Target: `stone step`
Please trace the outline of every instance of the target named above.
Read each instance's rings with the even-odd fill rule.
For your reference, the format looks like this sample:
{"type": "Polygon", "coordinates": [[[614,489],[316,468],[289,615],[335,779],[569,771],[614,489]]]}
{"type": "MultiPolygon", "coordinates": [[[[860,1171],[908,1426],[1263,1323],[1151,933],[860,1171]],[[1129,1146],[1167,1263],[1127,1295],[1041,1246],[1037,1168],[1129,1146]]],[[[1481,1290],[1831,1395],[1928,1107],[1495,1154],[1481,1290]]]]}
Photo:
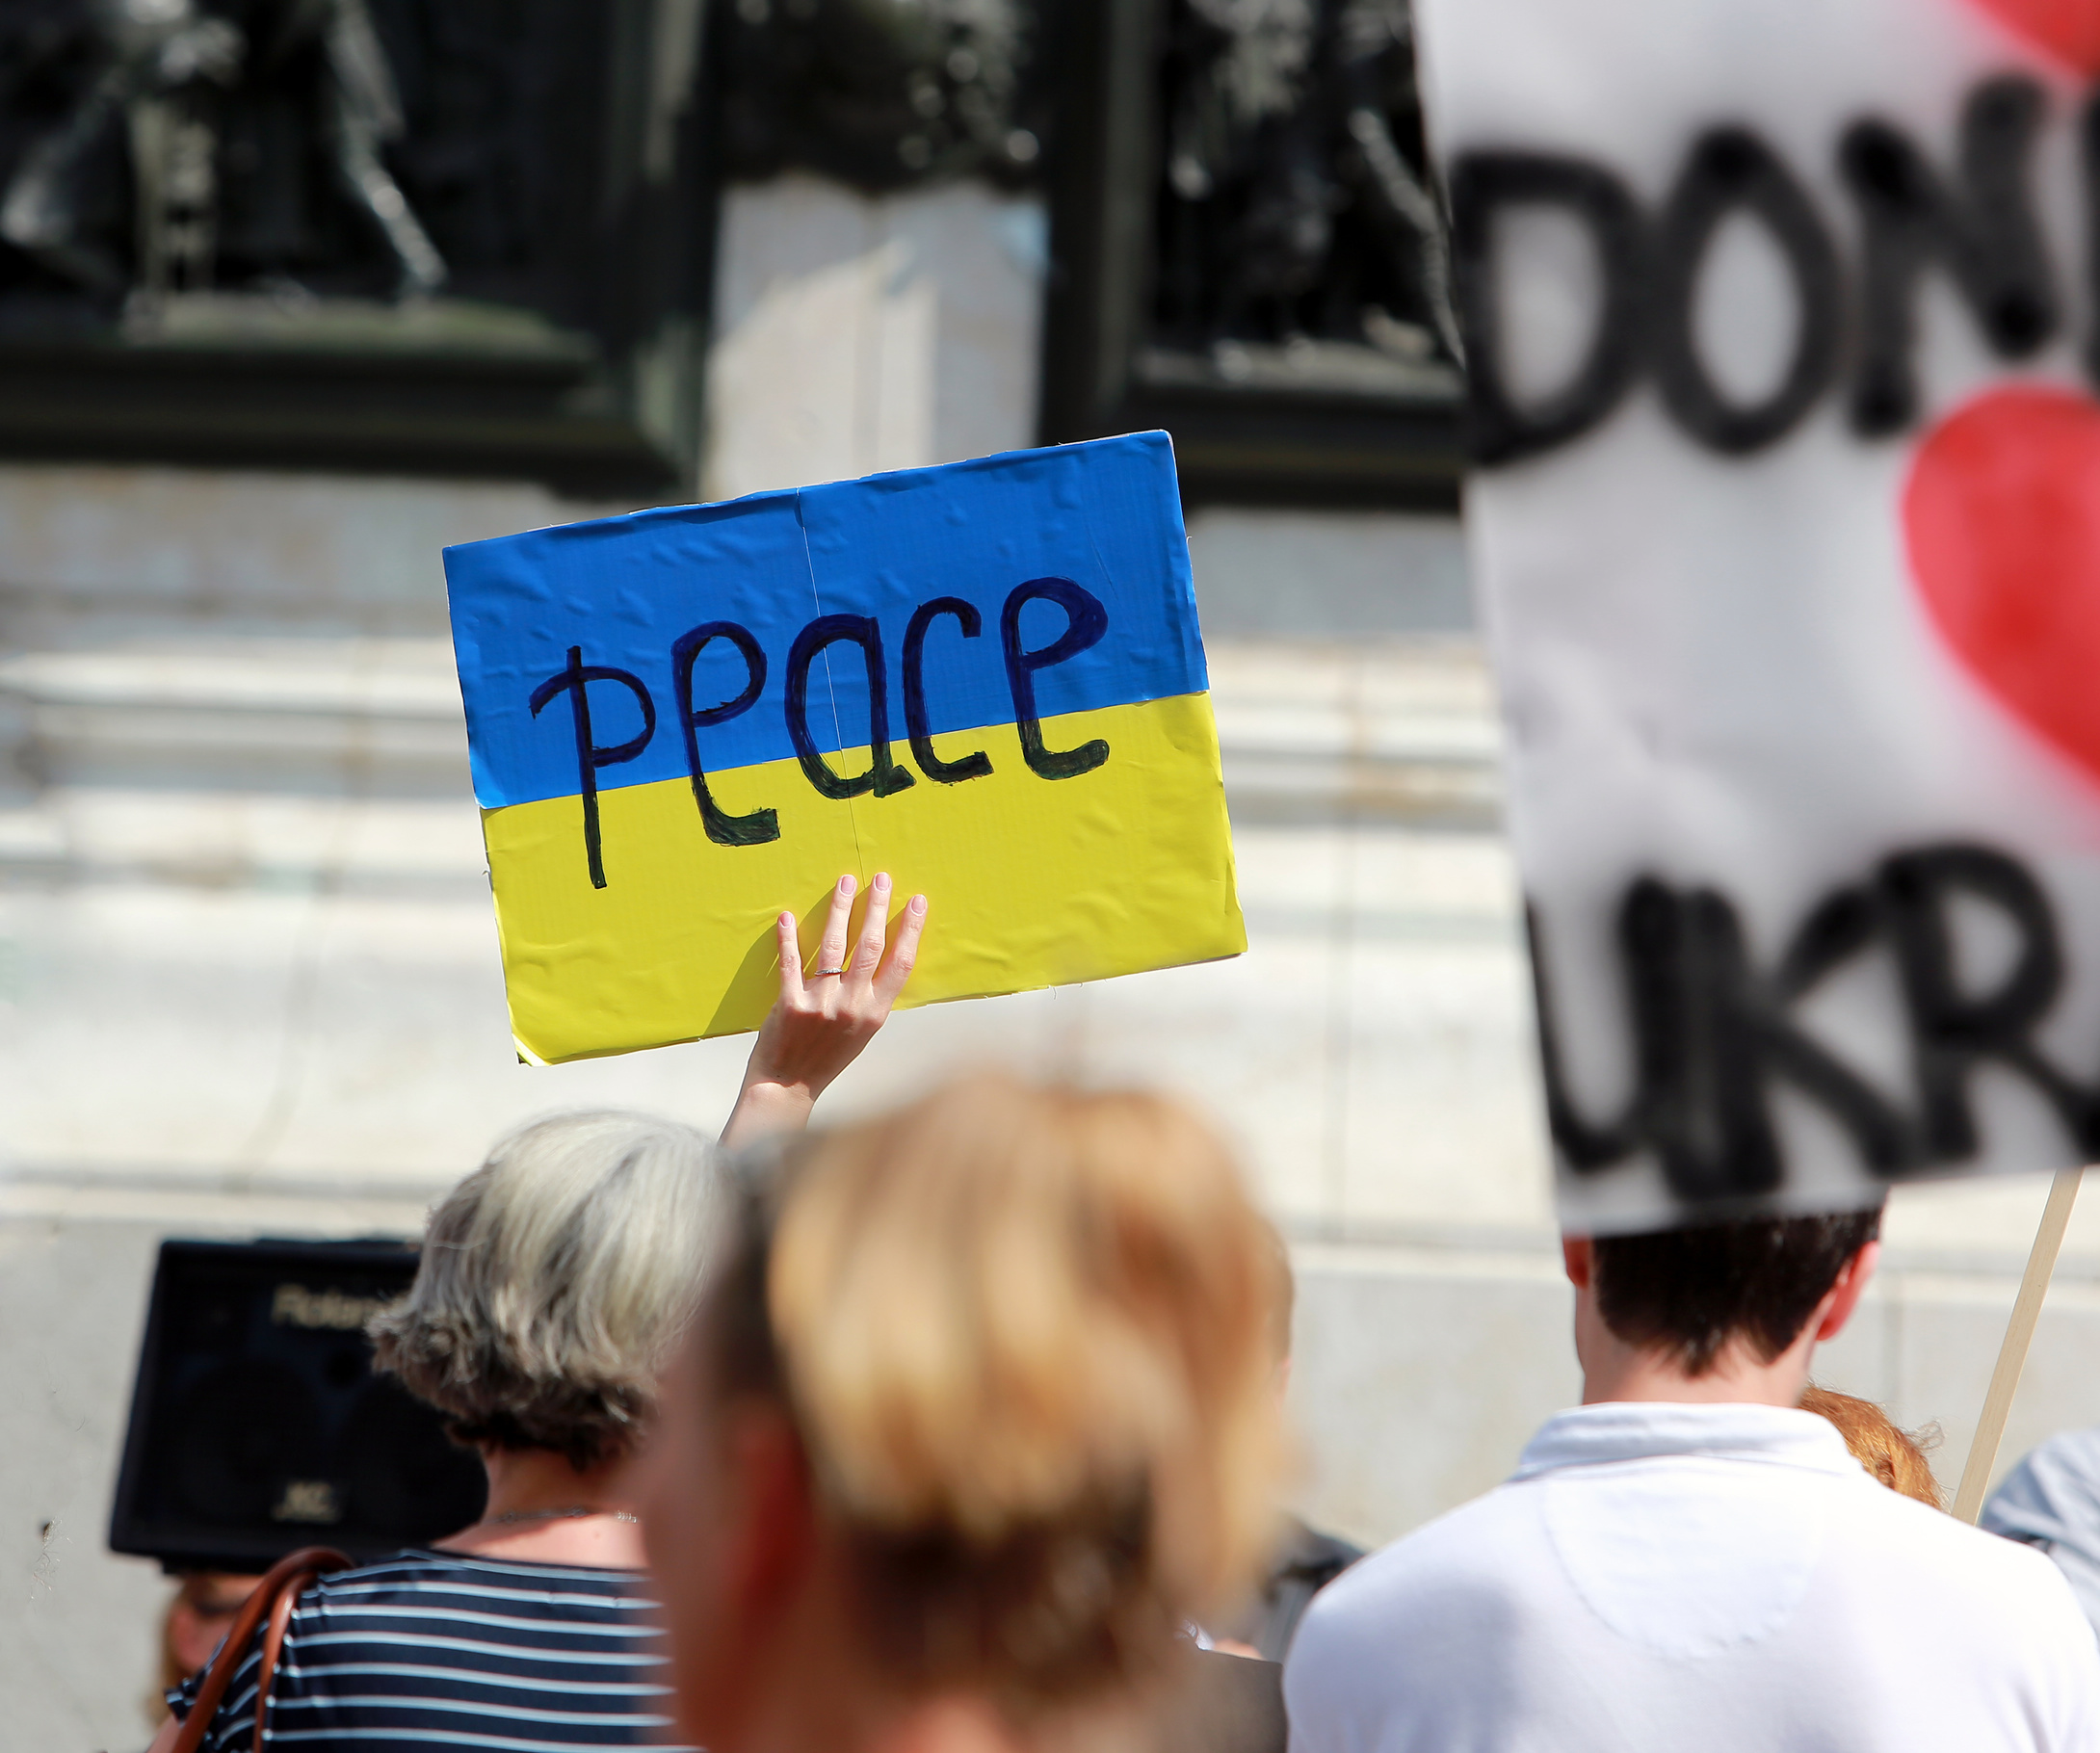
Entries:
{"type": "Polygon", "coordinates": [[[1501,733],[1486,666],[1471,641],[1385,639],[1346,645],[1262,641],[1220,641],[1207,653],[1228,797],[1236,822],[1285,824],[1337,820],[1485,828],[1499,822],[1501,733]]]}
{"type": "Polygon", "coordinates": [[[0,658],[0,697],[11,706],[16,766],[38,784],[308,792],[324,795],[457,797],[467,787],[464,722],[449,642],[438,638],[304,638],[264,637],[167,641],[128,646],[21,652],[0,658]]]}
{"type": "Polygon", "coordinates": [[[379,798],[221,789],[67,785],[45,789],[18,808],[0,808],[0,871],[76,879],[144,881],[209,888],[329,889],[352,893],[486,896],[486,863],[477,812],[467,797],[379,798]]]}
{"type": "MultiPolygon", "coordinates": [[[[449,641],[441,638],[220,636],[0,654],[0,738],[12,735],[14,792],[0,796],[0,868],[60,870],[204,884],[334,881],[419,886],[481,879],[483,854],[472,810],[463,719],[449,641]]],[[[1350,648],[1223,643],[1212,652],[1212,677],[1229,806],[1242,827],[1330,824],[1486,829],[1499,815],[1499,732],[1481,659],[1468,646],[1397,642],[1350,648]]]]}

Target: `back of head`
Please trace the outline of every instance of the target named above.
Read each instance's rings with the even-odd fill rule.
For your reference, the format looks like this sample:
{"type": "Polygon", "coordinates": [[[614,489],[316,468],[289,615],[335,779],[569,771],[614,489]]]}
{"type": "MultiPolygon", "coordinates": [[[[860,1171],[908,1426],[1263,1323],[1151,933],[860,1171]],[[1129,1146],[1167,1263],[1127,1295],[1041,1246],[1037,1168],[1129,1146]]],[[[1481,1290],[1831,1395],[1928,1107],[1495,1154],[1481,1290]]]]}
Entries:
{"type": "Polygon", "coordinates": [[[1822,1417],[1837,1428],[1853,1457],[1880,1483],[1902,1495],[1937,1508],[1944,1508],[1936,1479],[1918,1441],[1896,1426],[1880,1406],[1862,1399],[1811,1385],[1803,1393],[1799,1408],[1822,1417]]]}
{"type": "Polygon", "coordinates": [[[1879,1234],[1880,1209],[1719,1222],[1658,1232],[1597,1238],[1593,1243],[1596,1306],[1605,1326],[1624,1344],[1662,1352],[1692,1377],[1707,1373],[1731,1340],[1741,1339],[1764,1362],[1771,1363],[1791,1346],[1846,1264],[1879,1234]]]}
{"type": "Polygon", "coordinates": [[[757,1223],[710,1323],[718,1382],[783,1398],[807,1453],[824,1513],[847,1537],[863,1635],[886,1670],[918,1687],[971,1687],[1019,1714],[1111,1692],[1163,1663],[1182,1625],[1250,1583],[1272,1532],[1281,1436],[1272,1387],[1278,1249],[1215,1135],[1181,1108],[1152,1095],[1078,1093],[986,1077],[958,1083],[894,1115],[816,1138],[787,1163],[773,1190],[770,1256],[757,1223]]]}
{"type": "Polygon", "coordinates": [[[446,1415],[454,1433],[463,1441],[561,1451],[581,1467],[629,1448],[652,1403],[656,1374],[694,1309],[697,1272],[722,1208],[713,1144],[688,1126],[637,1114],[604,1112],[557,1116],[513,1132],[433,1212],[415,1282],[406,1298],[372,1321],[378,1365],[446,1415]]]}

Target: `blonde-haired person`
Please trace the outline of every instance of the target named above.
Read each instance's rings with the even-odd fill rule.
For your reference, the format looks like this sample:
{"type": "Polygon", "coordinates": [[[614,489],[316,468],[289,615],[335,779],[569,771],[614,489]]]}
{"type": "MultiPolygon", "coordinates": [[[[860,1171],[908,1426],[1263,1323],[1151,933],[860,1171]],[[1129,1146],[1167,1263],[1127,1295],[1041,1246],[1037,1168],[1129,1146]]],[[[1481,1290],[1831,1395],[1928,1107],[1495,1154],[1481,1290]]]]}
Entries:
{"type": "Polygon", "coordinates": [[[1213,1133],[1176,1105],[1145,1094],[1077,1094],[986,1076],[953,1084],[898,1113],[798,1144],[755,1182],[687,1345],[668,1374],[641,1494],[653,1577],[667,1615],[680,1728],[712,1753],[983,1753],[1115,1744],[1148,1731],[1145,1706],[1173,1669],[1184,1628],[1247,1588],[1266,1557],[1281,1442],[1272,1384],[1271,1311],[1278,1293],[1274,1242],[1213,1133]]]}
{"type": "MultiPolygon", "coordinates": [[[[429,1549],[325,1578],[302,1597],[292,1618],[266,1710],[269,1737],[313,1753],[472,1746],[537,1749],[664,1744],[661,1639],[639,1575],[644,1560],[625,1474],[653,1411],[655,1378],[692,1313],[700,1268],[731,1212],[713,1143],[688,1126],[637,1114],[597,1112],[544,1120],[512,1134],[433,1211],[411,1292],[372,1322],[379,1365],[445,1415],[453,1433],[481,1452],[489,1493],[482,1520],[429,1549]]],[[[777,920],[781,993],[760,1032],[722,1142],[732,1145],[801,1128],[815,1100],[883,1024],[911,969],[927,911],[924,896],[908,903],[885,957],[891,884],[876,876],[862,930],[847,955],[853,878],[836,885],[814,966],[805,975],[792,914],[777,920]]],[[[203,1735],[211,1753],[256,1745],[256,1657],[249,1657],[203,1735]]],[[[196,1682],[170,1694],[171,1708],[186,1716],[196,1682]]],[[[165,1753],[180,1729],[171,1719],[153,1747],[165,1753]]]]}

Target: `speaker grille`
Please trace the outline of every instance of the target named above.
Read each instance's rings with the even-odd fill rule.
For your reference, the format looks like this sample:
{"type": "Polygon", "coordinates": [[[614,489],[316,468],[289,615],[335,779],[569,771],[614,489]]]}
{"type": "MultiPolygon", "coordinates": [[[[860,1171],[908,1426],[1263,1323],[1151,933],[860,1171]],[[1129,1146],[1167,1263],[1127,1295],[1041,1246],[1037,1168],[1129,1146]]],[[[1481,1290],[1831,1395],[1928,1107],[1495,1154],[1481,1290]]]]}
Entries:
{"type": "Polygon", "coordinates": [[[436,1414],[372,1371],[364,1321],[409,1287],[417,1256],[398,1243],[162,1243],[110,1534],[113,1550],[159,1557],[171,1568],[259,1569],[299,1546],[322,1541],[365,1559],[453,1532],[480,1516],[486,1487],[479,1461],[446,1440],[436,1414]]]}

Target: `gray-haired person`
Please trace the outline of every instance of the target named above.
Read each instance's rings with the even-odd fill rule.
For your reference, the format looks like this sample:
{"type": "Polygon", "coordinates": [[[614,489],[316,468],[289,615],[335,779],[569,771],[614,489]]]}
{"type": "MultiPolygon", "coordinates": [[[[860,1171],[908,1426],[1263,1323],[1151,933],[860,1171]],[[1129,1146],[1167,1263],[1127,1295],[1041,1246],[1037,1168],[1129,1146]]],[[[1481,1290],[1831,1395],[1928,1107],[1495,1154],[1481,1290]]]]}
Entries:
{"type": "MultiPolygon", "coordinates": [[[[695,1271],[722,1215],[714,1144],[688,1126],[637,1114],[594,1112],[543,1120],[513,1133],[433,1211],[411,1292],[372,1322],[380,1365],[446,1415],[454,1435],[480,1450],[490,1487],[483,1519],[433,1547],[325,1578],[302,1595],[292,1616],[268,1699],[257,1700],[255,1655],[237,1673],[203,1738],[209,1753],[253,1746],[259,1709],[271,1740],[310,1750],[546,1749],[663,1744],[668,1721],[656,1609],[643,1591],[642,1533],[629,1504],[624,1474],[652,1414],[655,1374],[694,1310],[695,1271]]],[[[804,973],[792,914],[778,917],[781,993],[761,1030],[722,1142],[730,1145],[802,1127],[817,1097],[882,1026],[911,969],[928,907],[923,895],[905,907],[885,957],[890,880],[879,874],[849,956],[853,877],[839,880],[813,969],[804,973]]],[[[186,1718],[197,1681],[169,1693],[174,1718],[186,1718]]],[[[153,1745],[164,1753],[179,1732],[172,1718],[153,1745]]]]}

